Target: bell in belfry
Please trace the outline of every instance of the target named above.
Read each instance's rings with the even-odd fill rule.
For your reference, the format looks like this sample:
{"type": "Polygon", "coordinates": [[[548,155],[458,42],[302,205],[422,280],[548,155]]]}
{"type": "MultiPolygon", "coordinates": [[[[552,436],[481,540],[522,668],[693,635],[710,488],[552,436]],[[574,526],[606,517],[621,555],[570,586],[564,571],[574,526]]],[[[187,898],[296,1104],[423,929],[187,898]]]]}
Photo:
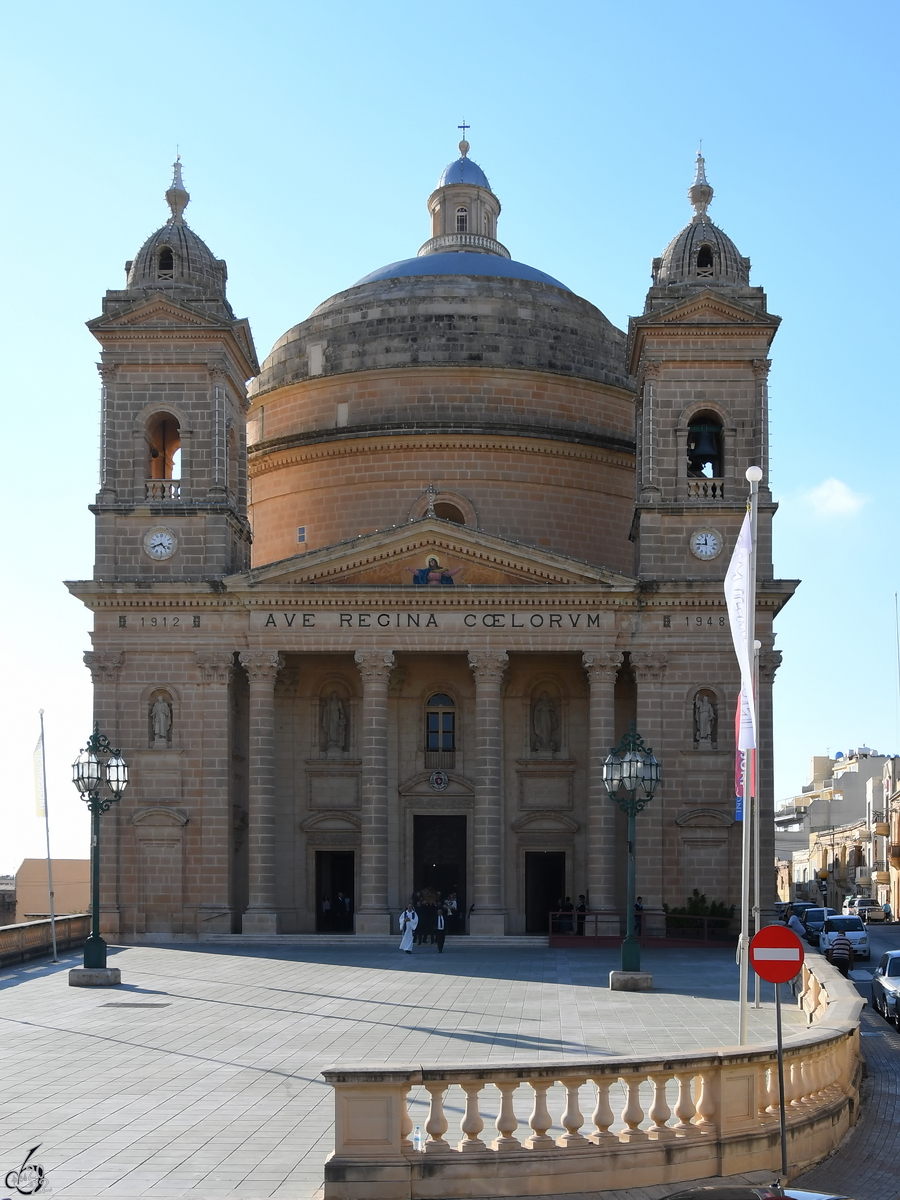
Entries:
{"type": "Polygon", "coordinates": [[[709,425],[690,426],[688,437],[688,477],[719,476],[719,449],[716,429],[709,425]],[[710,467],[708,471],[703,468],[710,467]]]}

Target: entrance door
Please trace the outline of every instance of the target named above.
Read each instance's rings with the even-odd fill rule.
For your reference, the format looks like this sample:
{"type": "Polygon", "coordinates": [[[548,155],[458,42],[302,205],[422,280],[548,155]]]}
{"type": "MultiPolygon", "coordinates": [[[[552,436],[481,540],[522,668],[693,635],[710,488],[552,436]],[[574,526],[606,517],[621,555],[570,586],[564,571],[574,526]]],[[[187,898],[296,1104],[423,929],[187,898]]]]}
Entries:
{"type": "Polygon", "coordinates": [[[465,933],[466,895],[467,822],[466,816],[423,816],[413,817],[413,891],[426,893],[426,904],[445,899],[452,893],[456,894],[458,915],[455,924],[448,927],[448,933],[465,933]]]}
{"type": "Polygon", "coordinates": [[[353,914],[355,906],[354,885],[354,852],[343,852],[322,851],[316,853],[316,932],[353,933],[353,914]],[[343,898],[349,898],[349,909],[343,898]]]}
{"type": "Polygon", "coordinates": [[[558,902],[565,897],[565,852],[529,852],[525,852],[525,887],[526,933],[545,934],[549,933],[549,912],[557,910],[558,902]]]}

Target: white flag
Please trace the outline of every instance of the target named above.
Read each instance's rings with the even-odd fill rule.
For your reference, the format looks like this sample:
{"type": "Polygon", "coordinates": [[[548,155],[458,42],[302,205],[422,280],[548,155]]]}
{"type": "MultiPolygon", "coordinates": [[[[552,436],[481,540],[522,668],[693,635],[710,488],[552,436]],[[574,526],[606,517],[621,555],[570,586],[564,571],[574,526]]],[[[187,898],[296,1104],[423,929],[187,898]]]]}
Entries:
{"type": "Polygon", "coordinates": [[[756,744],[757,719],[753,687],[753,671],[748,641],[749,633],[750,605],[755,604],[751,575],[751,537],[750,514],[746,513],[725,579],[724,589],[733,642],[741,673],[741,699],[738,749],[745,750],[755,748],[756,744]]]}
{"type": "Polygon", "coordinates": [[[44,817],[46,810],[46,800],[44,788],[43,755],[43,734],[40,734],[34,752],[33,758],[35,789],[36,812],[38,817],[44,817]]]}

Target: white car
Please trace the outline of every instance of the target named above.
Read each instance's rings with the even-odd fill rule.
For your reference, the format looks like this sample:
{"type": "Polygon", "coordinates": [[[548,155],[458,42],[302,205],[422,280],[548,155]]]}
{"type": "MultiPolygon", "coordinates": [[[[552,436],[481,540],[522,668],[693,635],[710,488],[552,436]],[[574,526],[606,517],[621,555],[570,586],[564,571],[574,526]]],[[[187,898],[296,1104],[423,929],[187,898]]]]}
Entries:
{"type": "Polygon", "coordinates": [[[856,959],[869,959],[870,955],[869,941],[865,926],[859,916],[836,916],[827,918],[819,940],[819,949],[822,954],[827,954],[831,943],[839,932],[844,934],[852,944],[856,959]]]}
{"type": "Polygon", "coordinates": [[[894,950],[884,954],[873,974],[872,983],[872,1007],[889,1021],[895,1024],[900,1030],[900,951],[894,950]]]}

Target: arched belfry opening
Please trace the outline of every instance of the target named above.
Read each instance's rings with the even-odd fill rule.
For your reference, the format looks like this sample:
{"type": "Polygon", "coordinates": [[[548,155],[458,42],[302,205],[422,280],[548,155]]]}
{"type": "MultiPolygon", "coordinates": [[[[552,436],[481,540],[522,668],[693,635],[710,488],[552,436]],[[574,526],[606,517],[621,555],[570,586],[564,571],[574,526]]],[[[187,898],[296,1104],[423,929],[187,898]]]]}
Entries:
{"type": "Polygon", "coordinates": [[[157,278],[161,280],[171,280],[174,276],[174,256],[171,247],[164,246],[159,249],[157,261],[157,278]]]}
{"type": "Polygon", "coordinates": [[[699,412],[692,417],[688,426],[687,449],[687,478],[722,478],[724,471],[724,449],[723,426],[720,418],[714,412],[699,412]]]}
{"type": "Polygon", "coordinates": [[[697,270],[697,275],[703,277],[711,277],[714,269],[714,254],[712,246],[708,244],[704,244],[699,247],[696,264],[697,270]]]}
{"type": "Polygon", "coordinates": [[[179,421],[170,413],[161,413],[151,417],[147,427],[147,437],[149,448],[148,478],[155,480],[175,480],[180,478],[181,468],[181,438],[179,421]]]}

